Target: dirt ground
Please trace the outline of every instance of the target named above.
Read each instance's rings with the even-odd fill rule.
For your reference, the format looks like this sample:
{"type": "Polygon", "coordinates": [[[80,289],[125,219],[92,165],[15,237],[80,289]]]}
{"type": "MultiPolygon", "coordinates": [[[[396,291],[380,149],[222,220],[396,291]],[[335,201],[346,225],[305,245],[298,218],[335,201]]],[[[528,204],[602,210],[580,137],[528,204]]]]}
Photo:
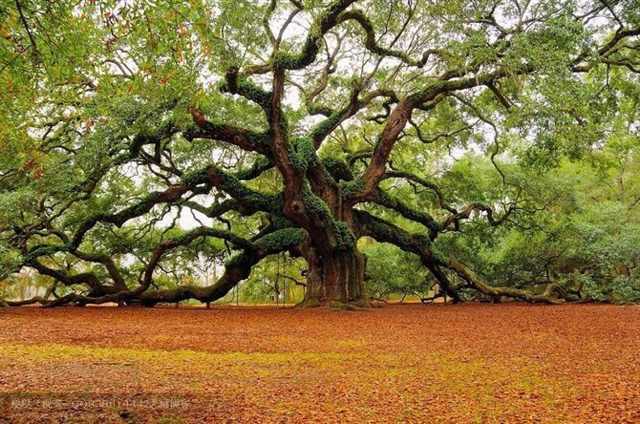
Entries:
{"type": "Polygon", "coordinates": [[[0,308],[0,422],[243,422],[625,422],[640,423],[640,307],[591,305],[542,306],[510,305],[429,305],[393,306],[357,312],[321,310],[234,308],[194,309],[58,308],[0,308]]]}

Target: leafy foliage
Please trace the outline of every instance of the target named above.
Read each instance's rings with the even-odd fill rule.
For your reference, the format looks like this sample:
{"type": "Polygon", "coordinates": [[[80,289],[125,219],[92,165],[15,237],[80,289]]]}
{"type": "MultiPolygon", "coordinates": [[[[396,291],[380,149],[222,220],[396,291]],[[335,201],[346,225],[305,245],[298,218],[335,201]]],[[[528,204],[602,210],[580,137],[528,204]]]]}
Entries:
{"type": "Polygon", "coordinates": [[[307,264],[291,263],[284,267],[306,280],[305,301],[366,303],[364,275],[370,275],[369,288],[376,296],[428,292],[435,283],[456,301],[469,296],[512,297],[552,302],[579,297],[602,301],[637,301],[638,184],[638,132],[640,19],[634,2],[549,1],[519,2],[345,0],[269,1],[192,0],[185,2],[56,1],[18,0],[0,9],[0,284],[9,290],[24,273],[38,272],[49,285],[39,303],[159,303],[192,299],[208,303],[223,297],[244,280],[248,299],[269,296],[277,280],[273,257],[301,258],[307,264]],[[364,253],[370,257],[368,272],[363,269],[364,253]]]}

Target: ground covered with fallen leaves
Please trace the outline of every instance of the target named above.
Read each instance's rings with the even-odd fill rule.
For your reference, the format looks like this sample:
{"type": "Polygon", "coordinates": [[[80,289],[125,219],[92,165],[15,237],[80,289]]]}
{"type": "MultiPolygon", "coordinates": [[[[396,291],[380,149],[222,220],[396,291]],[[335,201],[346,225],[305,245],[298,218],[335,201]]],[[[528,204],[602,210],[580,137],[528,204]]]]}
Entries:
{"type": "Polygon", "coordinates": [[[387,306],[364,311],[234,308],[195,309],[81,308],[0,308],[0,422],[149,422],[512,422],[640,422],[640,307],[593,305],[544,306],[476,305],[387,306]]]}

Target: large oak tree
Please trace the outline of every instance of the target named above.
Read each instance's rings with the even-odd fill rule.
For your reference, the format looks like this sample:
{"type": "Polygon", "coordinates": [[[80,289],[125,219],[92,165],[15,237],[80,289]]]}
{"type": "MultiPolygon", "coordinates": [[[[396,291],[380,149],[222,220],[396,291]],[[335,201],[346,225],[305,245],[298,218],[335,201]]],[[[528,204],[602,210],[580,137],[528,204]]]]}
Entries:
{"type": "Polygon", "coordinates": [[[305,304],[367,304],[364,282],[366,259],[358,250],[358,240],[366,236],[416,254],[447,295],[460,299],[452,277],[491,297],[508,296],[530,301],[559,302],[568,294],[552,283],[541,293],[491,285],[454,257],[432,247],[439,234],[459,230],[470,218],[483,218],[488,225],[499,225],[536,201],[523,194],[522,184],[501,170],[500,161],[532,160],[547,161],[600,143],[617,109],[620,87],[610,83],[612,77],[635,85],[640,67],[640,7],[635,1],[493,0],[465,1],[392,0],[284,1],[66,1],[54,2],[18,0],[2,10],[0,73],[0,140],[0,243],[4,279],[28,267],[53,279],[47,298],[31,299],[49,304],[118,302],[152,304],[193,299],[208,302],[218,299],[251,273],[251,268],[267,256],[284,252],[307,261],[305,304]],[[453,199],[437,183],[437,169],[429,157],[453,139],[468,141],[489,157],[501,182],[502,202],[453,199]],[[155,282],[167,258],[183,248],[197,256],[229,252],[222,277],[209,286],[183,284],[169,289],[155,282]],[[178,217],[191,214],[199,225],[180,230],[178,217]],[[408,186],[423,194],[415,203],[402,195],[408,186]],[[62,285],[69,289],[63,297],[56,293],[62,285]]]}

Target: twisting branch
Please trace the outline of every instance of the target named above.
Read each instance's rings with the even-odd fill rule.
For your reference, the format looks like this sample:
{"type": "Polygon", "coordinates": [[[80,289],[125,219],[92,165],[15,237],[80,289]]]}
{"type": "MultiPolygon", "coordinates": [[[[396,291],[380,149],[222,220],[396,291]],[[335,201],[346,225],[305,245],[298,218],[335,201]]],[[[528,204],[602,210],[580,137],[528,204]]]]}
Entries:
{"type": "Polygon", "coordinates": [[[398,213],[405,218],[421,224],[427,227],[432,240],[436,238],[438,233],[441,231],[441,226],[432,216],[425,212],[412,209],[403,202],[391,196],[379,189],[374,194],[372,198],[373,202],[379,205],[394,211],[398,213]]]}
{"type": "Polygon", "coordinates": [[[362,11],[353,9],[343,13],[338,18],[337,23],[342,23],[352,20],[357,22],[365,32],[366,36],[365,41],[365,47],[373,53],[385,57],[393,57],[403,62],[408,65],[421,68],[426,64],[431,56],[442,54],[441,49],[429,49],[425,51],[420,59],[416,60],[412,58],[403,51],[390,49],[382,47],[377,43],[374,28],[370,21],[362,11]]]}
{"type": "Polygon", "coordinates": [[[363,211],[356,211],[359,233],[372,237],[381,242],[387,242],[395,245],[403,250],[417,254],[421,259],[422,263],[429,269],[445,292],[455,300],[460,300],[459,295],[450,282],[447,276],[442,269],[452,270],[472,288],[490,297],[498,297],[503,296],[521,299],[532,302],[549,303],[555,304],[564,302],[566,294],[562,288],[555,284],[549,284],[542,294],[537,294],[521,289],[506,287],[493,286],[487,283],[463,264],[454,258],[445,258],[435,254],[431,249],[429,239],[422,236],[413,235],[388,222],[363,211]]]}
{"type": "Polygon", "coordinates": [[[153,252],[148,264],[147,264],[141,285],[131,293],[135,296],[144,293],[150,286],[153,282],[153,274],[156,268],[159,264],[163,256],[169,251],[175,249],[180,246],[188,245],[195,240],[202,237],[213,237],[223,239],[232,242],[236,247],[244,249],[246,251],[253,251],[258,248],[252,243],[230,232],[206,227],[200,227],[186,233],[180,237],[162,242],[153,252]]]}
{"type": "Polygon", "coordinates": [[[565,302],[566,293],[559,285],[552,283],[548,284],[543,293],[537,294],[530,292],[526,290],[508,287],[499,287],[490,285],[466,266],[454,258],[450,258],[446,260],[438,260],[440,266],[446,267],[454,272],[472,287],[480,292],[493,298],[498,298],[502,296],[524,300],[529,302],[540,303],[561,304],[565,302]]]}
{"type": "Polygon", "coordinates": [[[363,211],[355,210],[355,215],[359,234],[369,236],[380,242],[390,243],[405,251],[416,254],[421,260],[424,266],[431,271],[441,288],[455,301],[461,300],[459,295],[446,276],[439,268],[434,260],[430,245],[431,241],[429,237],[408,233],[399,227],[380,218],[363,211]]]}
{"type": "Polygon", "coordinates": [[[487,205],[477,202],[466,205],[461,211],[449,215],[443,222],[439,224],[441,229],[448,229],[453,225],[456,230],[459,230],[459,224],[461,220],[468,219],[474,211],[480,211],[485,213],[490,225],[497,226],[507,220],[508,218],[516,208],[514,204],[511,204],[507,210],[499,218],[495,218],[493,209],[487,205]]]}
{"type": "Polygon", "coordinates": [[[223,141],[237,146],[245,150],[257,152],[270,156],[270,141],[268,135],[253,132],[245,129],[223,124],[215,124],[207,120],[202,112],[195,107],[191,107],[190,112],[198,128],[188,130],[183,134],[186,139],[191,140],[198,138],[223,141]]]}
{"type": "Polygon", "coordinates": [[[457,211],[445,201],[443,194],[439,187],[435,184],[413,174],[407,172],[392,170],[393,171],[388,171],[383,175],[382,180],[389,178],[399,178],[404,179],[408,181],[416,183],[425,188],[426,188],[434,193],[436,197],[438,207],[446,210],[452,213],[457,213],[457,211]]]}
{"type": "Polygon", "coordinates": [[[32,56],[34,63],[38,63],[40,60],[40,52],[37,45],[35,38],[31,30],[26,18],[24,14],[22,6],[19,0],[15,0],[15,5],[20,17],[20,19],[28,36],[32,49],[32,56]]]}

